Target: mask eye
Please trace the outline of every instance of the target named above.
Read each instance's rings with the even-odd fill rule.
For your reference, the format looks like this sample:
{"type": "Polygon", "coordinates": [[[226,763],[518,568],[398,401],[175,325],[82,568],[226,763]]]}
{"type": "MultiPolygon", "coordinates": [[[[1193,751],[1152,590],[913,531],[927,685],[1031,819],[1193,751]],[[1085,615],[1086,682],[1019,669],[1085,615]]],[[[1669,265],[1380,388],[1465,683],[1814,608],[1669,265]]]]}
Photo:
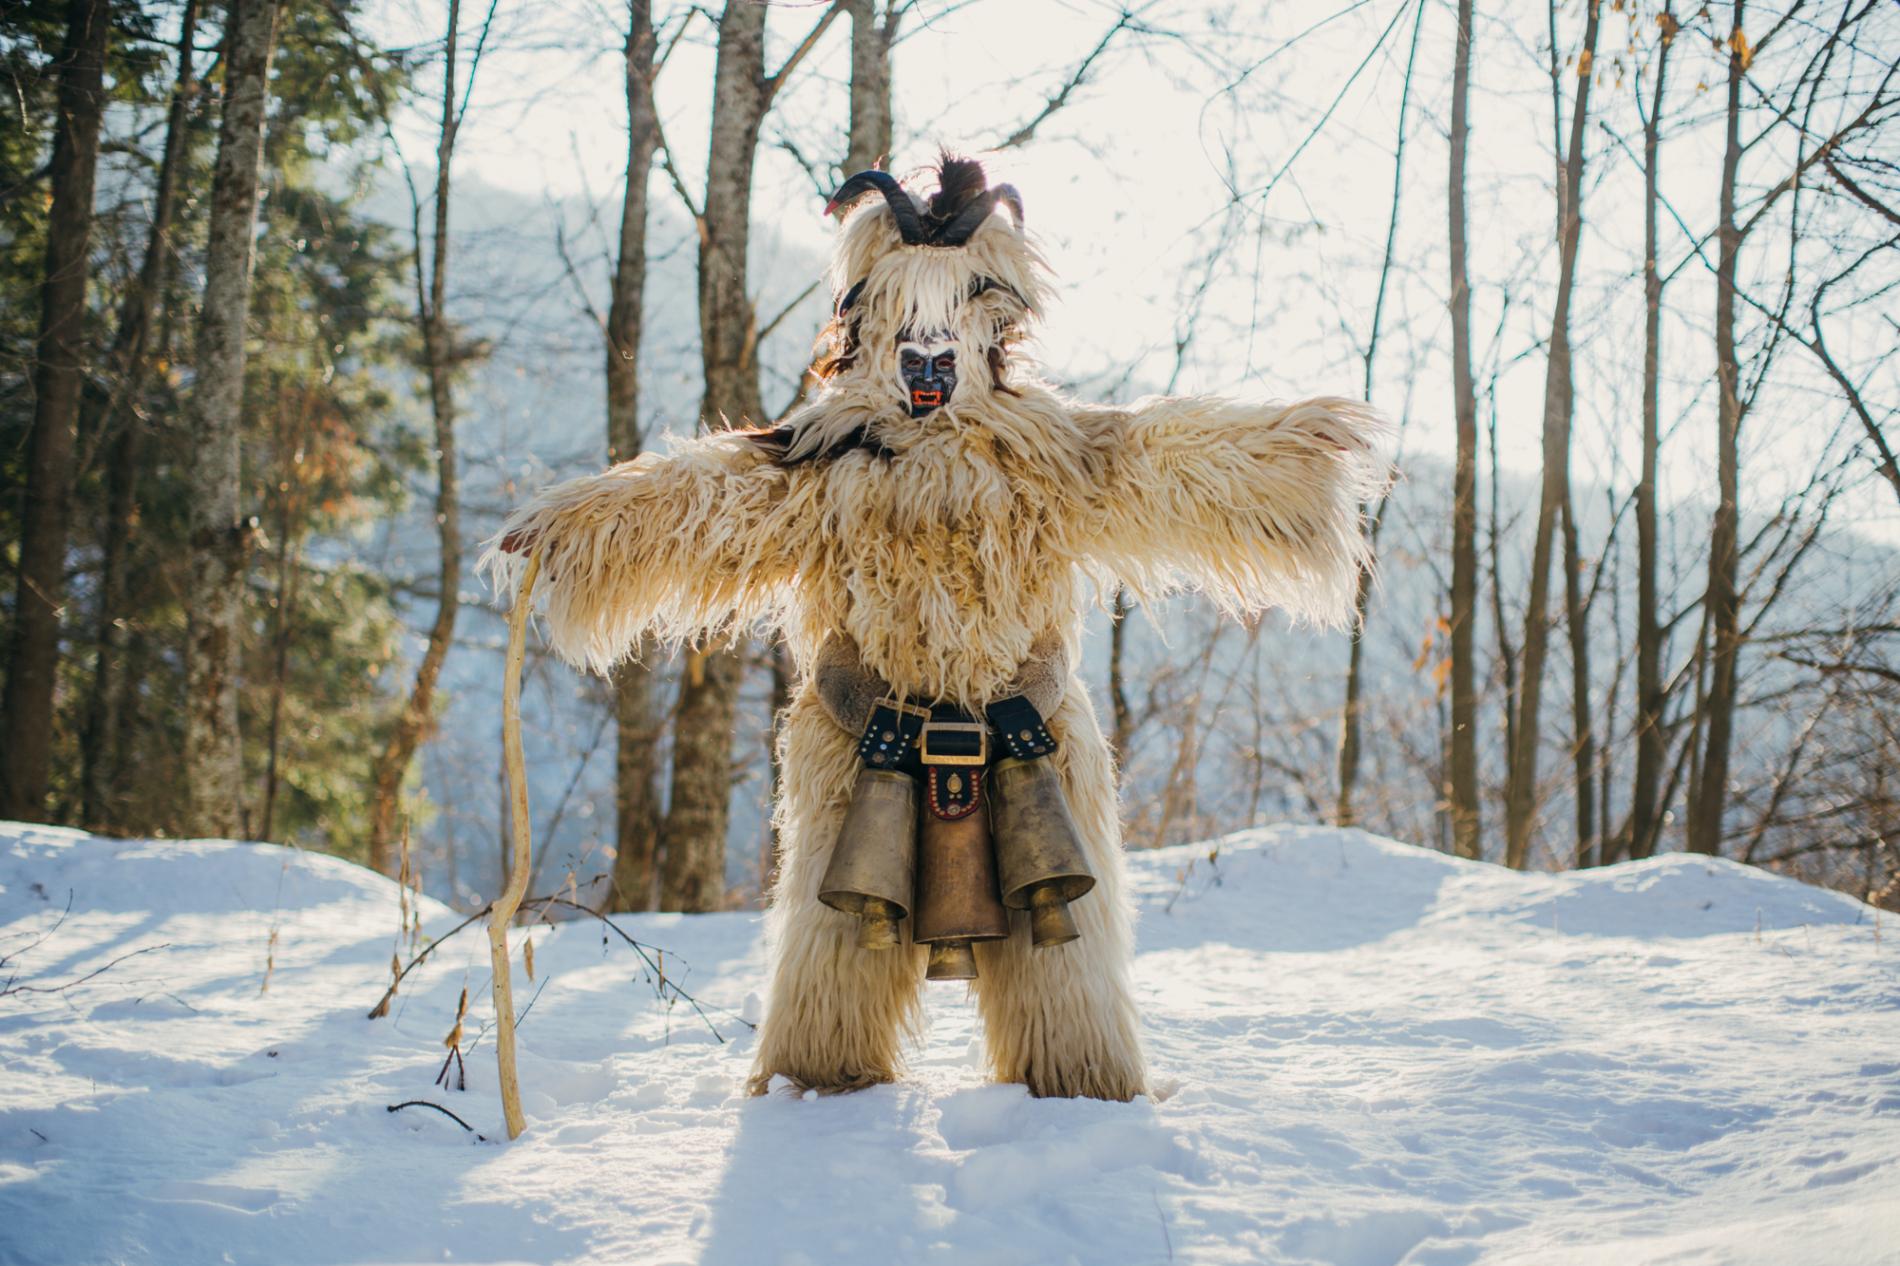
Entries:
{"type": "Polygon", "coordinates": [[[939,373],[947,373],[953,370],[955,366],[955,353],[945,353],[937,357],[935,367],[939,373]]]}
{"type": "Polygon", "coordinates": [[[900,359],[900,366],[907,370],[916,370],[922,367],[924,358],[919,353],[912,351],[901,352],[900,359]]]}

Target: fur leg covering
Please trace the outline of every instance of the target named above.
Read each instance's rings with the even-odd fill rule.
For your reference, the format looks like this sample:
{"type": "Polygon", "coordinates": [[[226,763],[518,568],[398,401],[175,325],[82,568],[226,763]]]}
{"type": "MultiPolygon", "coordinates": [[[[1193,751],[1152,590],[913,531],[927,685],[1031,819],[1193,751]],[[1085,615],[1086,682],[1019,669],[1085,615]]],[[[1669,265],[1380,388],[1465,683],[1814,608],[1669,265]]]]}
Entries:
{"type": "Polygon", "coordinates": [[[774,961],[773,976],[749,1090],[764,1093],[772,1076],[782,1074],[801,1087],[829,1091],[854,1090],[895,1079],[903,1071],[902,1044],[920,1031],[924,951],[907,943],[886,951],[866,951],[856,947],[857,919],[823,905],[817,897],[859,768],[855,739],[832,722],[807,682],[786,712],[779,755],[785,779],[776,815],[783,850],[781,868],[767,920],[768,943],[774,961]]]}
{"type": "Polygon", "coordinates": [[[994,1080],[1026,1084],[1036,1096],[1078,1096],[1124,1101],[1146,1092],[1146,1069],[1132,987],[1133,913],[1126,892],[1115,779],[1110,756],[1081,682],[1076,680],[1052,723],[1061,746],[1053,757],[1097,887],[1069,907],[1082,936],[1076,942],[1037,950],[1031,947],[1027,912],[1013,912],[1010,938],[975,945],[979,974],[974,986],[984,1024],[988,1064],[994,1080]]]}

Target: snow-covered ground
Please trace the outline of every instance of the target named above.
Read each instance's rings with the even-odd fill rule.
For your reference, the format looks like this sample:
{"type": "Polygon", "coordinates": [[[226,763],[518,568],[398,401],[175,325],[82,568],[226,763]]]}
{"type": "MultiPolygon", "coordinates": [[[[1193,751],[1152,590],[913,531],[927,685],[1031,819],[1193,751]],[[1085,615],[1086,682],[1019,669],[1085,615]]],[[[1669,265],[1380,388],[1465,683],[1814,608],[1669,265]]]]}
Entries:
{"type": "MultiPolygon", "coordinates": [[[[723,1041],[684,1004],[661,1005],[632,950],[591,921],[534,929],[535,983],[516,973],[529,1131],[518,1143],[482,1142],[441,1114],[385,1106],[417,1098],[447,1105],[492,1141],[502,1135],[490,1037],[472,1047],[466,1093],[433,1085],[460,990],[471,989],[470,1037],[487,1017],[486,945],[478,924],[451,940],[405,984],[386,1020],[364,1019],[386,981],[398,913],[394,885],[341,861],[256,844],[118,841],[52,829],[0,825],[0,981],[17,989],[0,1000],[0,1261],[42,1263],[700,1262],[725,1264],[1204,1263],[1867,1263],[1900,1261],[1900,923],[1852,900],[1726,863],[1672,856],[1576,876],[1523,876],[1350,832],[1280,827],[1192,847],[1132,857],[1142,907],[1140,980],[1160,1102],[1038,1101],[980,1079],[972,1008],[957,986],[932,986],[929,1037],[905,1082],[842,1098],[742,1097],[765,961],[754,914],[623,918],[701,1001],[723,1041]],[[273,926],[275,969],[260,994],[273,926]]],[[[458,917],[427,902],[424,929],[441,935],[458,917]]]]}

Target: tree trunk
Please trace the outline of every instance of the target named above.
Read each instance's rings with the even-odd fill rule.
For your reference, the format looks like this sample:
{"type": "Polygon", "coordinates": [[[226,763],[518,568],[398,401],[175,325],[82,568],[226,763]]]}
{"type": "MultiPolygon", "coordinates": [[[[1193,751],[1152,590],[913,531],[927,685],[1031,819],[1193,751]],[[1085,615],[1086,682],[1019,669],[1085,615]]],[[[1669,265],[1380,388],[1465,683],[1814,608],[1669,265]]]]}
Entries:
{"type": "MultiPolygon", "coordinates": [[[[1363,672],[1362,647],[1374,578],[1369,566],[1359,574],[1355,596],[1354,620],[1337,752],[1337,795],[1335,819],[1339,826],[1355,825],[1357,817],[1354,805],[1361,747],[1363,672]]],[[[1410,90],[1423,17],[1422,6],[1416,16],[1399,106],[1392,197],[1368,340],[1363,355],[1363,397],[1368,403],[1372,400],[1384,302],[1390,277],[1403,188],[1403,169],[1410,90]]],[[[1373,554],[1389,501],[1389,492],[1381,496],[1371,529],[1373,554]]]]}
{"type": "Polygon", "coordinates": [[[299,486],[299,475],[291,455],[298,449],[308,421],[301,408],[295,437],[286,433],[283,416],[284,406],[281,402],[277,411],[275,443],[280,467],[277,475],[279,512],[276,524],[276,600],[273,613],[270,701],[265,742],[265,782],[256,838],[273,840],[276,803],[281,779],[284,702],[288,693],[289,661],[300,588],[301,542],[293,540],[292,502],[299,486]]]}
{"type": "Polygon", "coordinates": [[[128,609],[129,558],[137,520],[137,478],[143,459],[143,424],[137,413],[148,375],[150,333],[167,275],[178,182],[188,136],[190,101],[196,90],[193,42],[196,34],[197,0],[185,0],[177,46],[177,69],[144,258],[138,275],[122,304],[113,358],[117,379],[113,401],[100,424],[109,437],[107,472],[107,508],[97,615],[95,666],[82,745],[82,821],[93,830],[122,826],[122,811],[114,801],[119,774],[114,760],[124,713],[125,651],[130,613],[128,609]]]}
{"type": "MultiPolygon", "coordinates": [[[[730,0],[720,20],[707,179],[698,261],[704,396],[700,415],[708,428],[764,418],[751,337],[755,317],[746,287],[752,181],[758,135],[771,96],[764,70],[765,6],[730,0]]],[[[742,672],[738,651],[729,647],[693,652],[683,675],[676,719],[669,807],[662,833],[665,852],[661,905],[666,910],[704,911],[718,908],[723,898],[723,870],[729,812],[734,715],[742,672]]]]}
{"type": "Polygon", "coordinates": [[[899,16],[889,12],[884,23],[878,23],[878,0],[847,0],[843,6],[852,22],[849,144],[843,167],[844,176],[886,164],[891,146],[893,128],[889,55],[899,16]]]}
{"type": "Polygon", "coordinates": [[[1497,661],[1502,689],[1501,721],[1504,734],[1505,776],[1500,798],[1500,811],[1508,807],[1510,764],[1517,749],[1516,738],[1517,666],[1516,651],[1511,642],[1504,593],[1501,542],[1503,523],[1500,501],[1501,471],[1494,378],[1487,393],[1486,435],[1491,477],[1487,488],[1488,514],[1486,545],[1491,578],[1490,595],[1494,636],[1497,642],[1497,661]]]}
{"type": "MultiPolygon", "coordinates": [[[[796,677],[795,666],[788,644],[780,637],[771,646],[771,690],[770,699],[771,731],[768,738],[772,805],[777,805],[783,793],[784,775],[778,742],[781,722],[791,701],[796,677]]],[[[768,905],[781,867],[782,853],[775,815],[769,815],[760,861],[760,906],[768,905]]]]}
{"type": "MultiPolygon", "coordinates": [[[[889,51],[899,17],[890,13],[883,24],[878,23],[878,0],[841,0],[838,8],[852,19],[850,110],[847,149],[842,169],[846,175],[884,165],[891,143],[892,121],[889,51]]],[[[778,739],[780,720],[791,698],[796,672],[787,646],[779,639],[772,647],[771,733],[768,743],[772,799],[776,805],[783,785],[778,739]]],[[[780,847],[776,822],[769,827],[760,862],[761,903],[768,901],[780,865],[780,847]]],[[[805,392],[802,386],[791,408],[801,402],[805,392]]]]}
{"type": "Polygon", "coordinates": [[[1542,679],[1548,649],[1550,568],[1558,520],[1568,495],[1570,435],[1573,402],[1572,355],[1569,339],[1569,312],[1576,271],[1581,225],[1580,199],[1588,99],[1600,14],[1600,0],[1586,0],[1587,18],[1583,48],[1578,60],[1576,93],[1558,193],[1560,264],[1550,340],[1543,422],[1543,480],[1532,557],[1514,752],[1511,762],[1506,814],[1506,864],[1518,870],[1525,867],[1537,814],[1537,767],[1542,679]]]}
{"type": "Polygon", "coordinates": [[[1355,596],[1355,622],[1351,634],[1340,730],[1336,750],[1336,773],[1337,789],[1334,824],[1341,827],[1356,826],[1357,820],[1354,799],[1361,746],[1360,723],[1362,708],[1364,626],[1370,594],[1371,574],[1369,569],[1360,573],[1355,596]]]}
{"type": "MultiPolygon", "coordinates": [[[[877,0],[842,0],[838,8],[852,19],[850,113],[847,147],[842,169],[845,174],[884,165],[891,144],[892,116],[889,53],[900,16],[887,10],[884,22],[880,24],[877,0]]],[[[772,727],[768,747],[773,804],[777,803],[783,784],[784,772],[780,764],[779,723],[791,698],[795,680],[795,666],[786,644],[780,639],[771,648],[772,687],[771,702],[772,727]]],[[[780,866],[780,844],[775,820],[768,830],[761,859],[760,880],[762,901],[768,900],[780,866]]],[[[803,386],[791,407],[803,400],[803,386]]]]}
{"type": "Polygon", "coordinates": [[[1126,692],[1125,656],[1126,624],[1130,609],[1126,587],[1118,586],[1115,593],[1111,617],[1108,690],[1112,717],[1111,744],[1118,773],[1125,771],[1133,729],[1133,715],[1126,692]]]}
{"type": "Polygon", "coordinates": [[[230,0],[224,46],[224,96],[205,259],[205,283],[196,348],[197,374],[189,409],[193,458],[190,480],[191,553],[183,767],[187,790],[187,830],[197,834],[232,835],[240,824],[241,756],[237,696],[245,560],[250,534],[241,511],[240,430],[256,211],[270,68],[279,10],[276,0],[230,0]]]}
{"type": "MultiPolygon", "coordinates": [[[[644,286],[647,267],[648,177],[657,145],[658,127],[652,93],[656,42],[649,0],[630,0],[624,58],[625,89],[628,112],[628,151],[618,253],[606,330],[607,439],[610,463],[630,460],[644,450],[645,433],[640,421],[638,357],[642,339],[644,286]]],[[[657,787],[660,719],[654,714],[655,672],[642,658],[620,664],[612,675],[616,716],[616,851],[608,909],[619,913],[652,909],[661,811],[657,787]]]]}
{"type": "Polygon", "coordinates": [[[721,909],[725,890],[724,875],[731,778],[732,726],[742,674],[742,662],[735,650],[724,648],[713,651],[690,651],[682,672],[679,706],[675,715],[674,750],[670,803],[663,830],[662,910],[700,912],[721,909]]]}
{"type": "Polygon", "coordinates": [[[82,365],[93,197],[104,99],[103,72],[110,22],[110,6],[102,0],[71,0],[65,42],[55,62],[58,85],[49,210],[34,381],[36,407],[27,446],[27,482],[18,567],[13,636],[4,699],[4,754],[0,758],[0,817],[43,821],[49,772],[67,541],[71,512],[74,445],[83,380],[82,365]]]}
{"type": "Polygon", "coordinates": [[[1576,864],[1580,867],[1596,866],[1599,860],[1595,789],[1596,748],[1590,694],[1590,668],[1588,630],[1589,606],[1583,591],[1579,534],[1572,492],[1567,487],[1562,516],[1567,621],[1572,665],[1573,766],[1575,777],[1575,802],[1577,829],[1576,864]]]}
{"type": "Polygon", "coordinates": [[[1636,495],[1638,539],[1637,689],[1636,748],[1627,849],[1632,858],[1646,858],[1654,852],[1661,816],[1658,798],[1665,755],[1662,715],[1665,699],[1661,668],[1663,635],[1658,607],[1658,569],[1659,541],[1656,479],[1659,450],[1660,304],[1663,285],[1658,265],[1659,144],[1668,57],[1675,33],[1674,18],[1667,5],[1662,16],[1651,108],[1644,122],[1644,268],[1645,326],[1641,469],[1636,495]]]}
{"type": "Polygon", "coordinates": [[[1743,0],[1734,0],[1729,58],[1725,148],[1720,183],[1715,337],[1719,394],[1717,447],[1718,502],[1712,526],[1706,609],[1710,624],[1711,653],[1704,753],[1689,816],[1687,846],[1690,851],[1713,855],[1719,852],[1725,812],[1740,636],[1738,572],[1738,508],[1740,399],[1735,327],[1736,274],[1742,236],[1736,222],[1736,185],[1741,152],[1739,133],[1740,100],[1744,71],[1742,48],[1743,0]]]}
{"type": "Polygon", "coordinates": [[[417,746],[432,716],[434,689],[450,646],[457,614],[461,559],[453,386],[453,333],[443,313],[449,246],[450,175],[458,125],[456,67],[459,0],[450,0],[446,28],[443,100],[438,139],[430,269],[425,289],[420,240],[415,243],[418,313],[429,384],[438,469],[436,505],[439,556],[438,607],[412,689],[375,769],[369,840],[369,865],[385,874],[393,873],[402,785],[417,746]]]}
{"type": "Polygon", "coordinates": [[[1467,256],[1466,166],[1469,141],[1469,84],[1473,0],[1460,0],[1451,110],[1449,206],[1450,234],[1450,305],[1456,429],[1456,460],[1454,478],[1450,638],[1450,748],[1448,784],[1453,850],[1460,857],[1476,859],[1482,856],[1481,813],[1477,757],[1478,703],[1476,687],[1477,525],[1477,409],[1471,363],[1470,289],[1467,256]]]}

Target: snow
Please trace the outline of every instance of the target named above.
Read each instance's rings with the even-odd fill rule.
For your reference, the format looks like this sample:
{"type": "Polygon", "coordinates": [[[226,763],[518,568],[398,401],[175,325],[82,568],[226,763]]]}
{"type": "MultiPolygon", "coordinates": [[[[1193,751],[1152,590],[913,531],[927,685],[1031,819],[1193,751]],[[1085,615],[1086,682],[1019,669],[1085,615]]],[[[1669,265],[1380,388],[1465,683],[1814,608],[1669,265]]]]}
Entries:
{"type": "MultiPolygon", "coordinates": [[[[465,1094],[433,1086],[460,989],[471,989],[470,1038],[487,1019],[486,943],[477,924],[448,942],[404,984],[387,1019],[364,1019],[385,984],[398,920],[395,885],[339,860],[259,844],[114,840],[46,827],[0,827],[0,983],[54,987],[121,959],[73,989],[0,996],[0,1262],[33,1263],[633,1262],[746,1264],[1207,1263],[1829,1263],[1900,1263],[1900,926],[1853,900],[1730,863],[1674,855],[1583,874],[1520,875],[1352,832],[1284,827],[1130,859],[1142,915],[1138,972],[1159,1101],[1046,1101],[981,1080],[972,1006],[956,986],[931,986],[929,1034],[906,1081],[846,1097],[741,1094],[766,968],[757,914],[627,916],[619,924],[664,958],[713,1021],[657,1000],[630,948],[588,920],[534,929],[535,982],[516,969],[528,1134],[503,1144],[490,1036],[474,1042],[465,1094]],[[427,1109],[385,1110],[411,1098],[445,1104],[490,1141],[427,1109]],[[273,925],[275,969],[260,994],[273,925]]],[[[424,927],[439,936],[461,917],[425,900],[424,927]]]]}

